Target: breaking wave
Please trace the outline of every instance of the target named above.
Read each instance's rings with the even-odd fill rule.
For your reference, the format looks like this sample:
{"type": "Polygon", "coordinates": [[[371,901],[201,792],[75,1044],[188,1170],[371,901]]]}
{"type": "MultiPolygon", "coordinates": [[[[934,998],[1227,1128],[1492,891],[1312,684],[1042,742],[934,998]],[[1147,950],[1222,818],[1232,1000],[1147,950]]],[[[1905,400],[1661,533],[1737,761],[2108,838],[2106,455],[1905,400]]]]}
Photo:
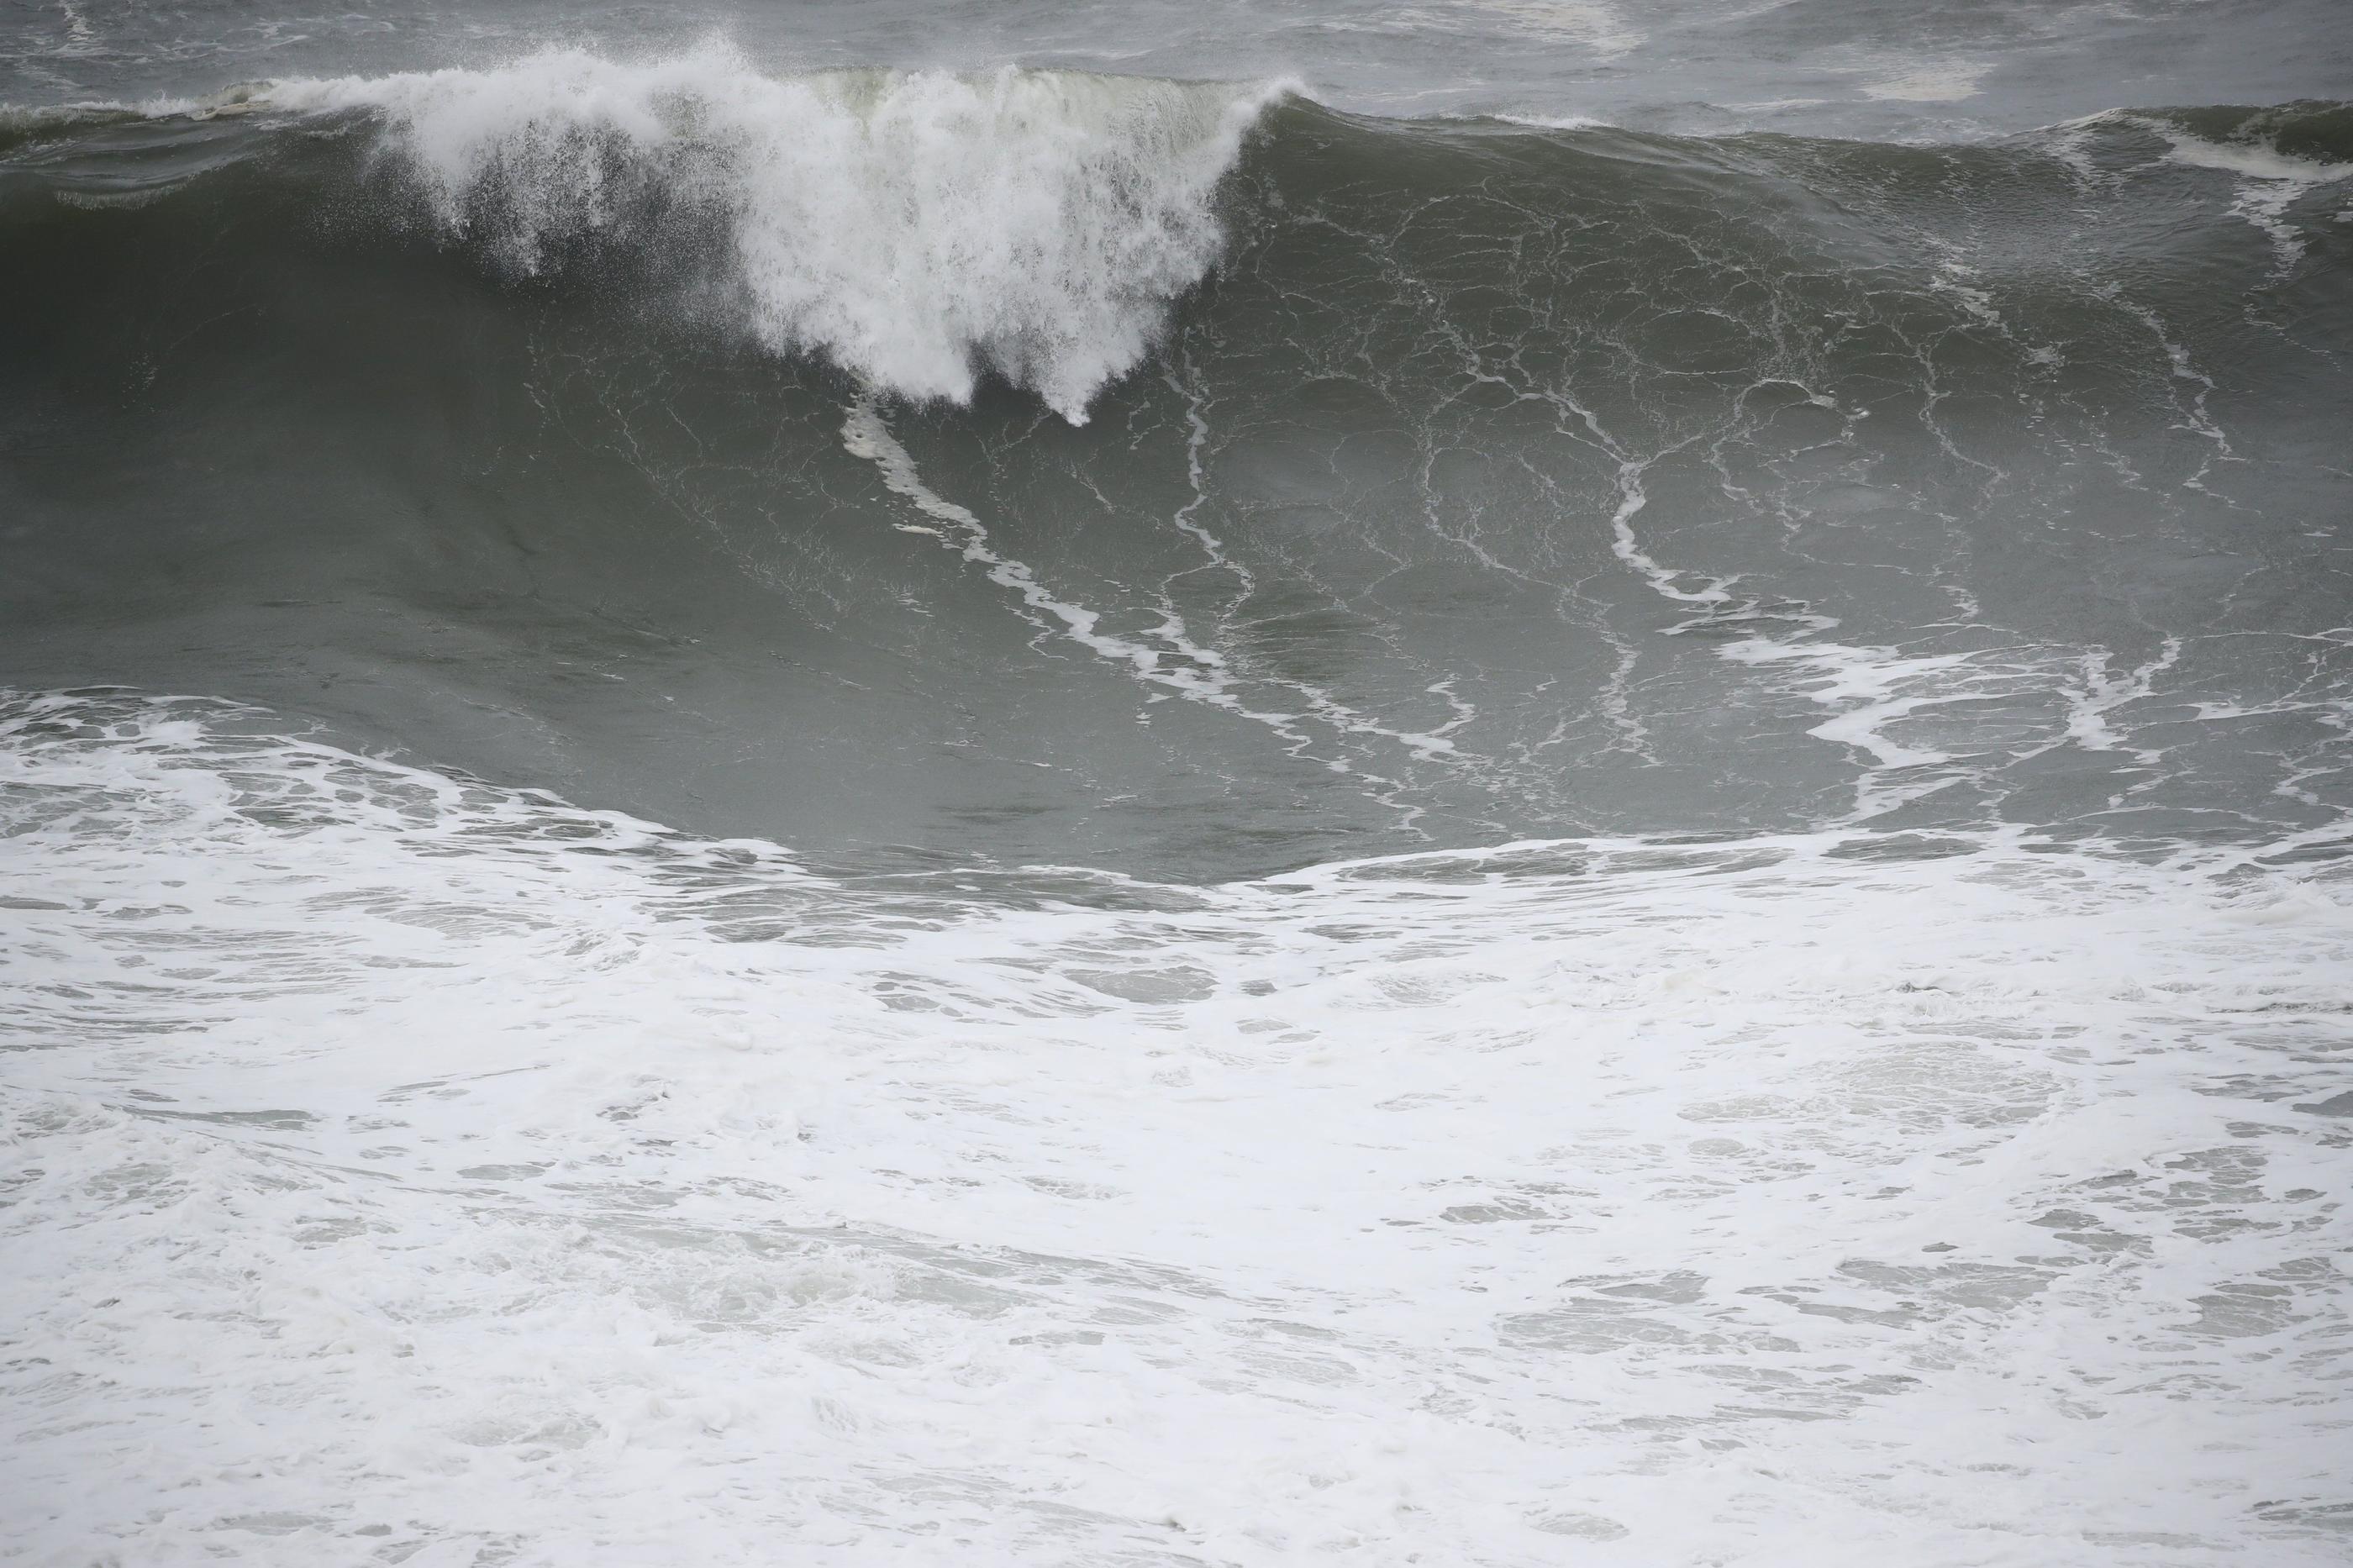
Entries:
{"type": "Polygon", "coordinates": [[[705,222],[722,230],[744,326],[773,350],[819,352],[879,387],[910,399],[969,399],[977,365],[1029,388],[1075,424],[1099,386],[1135,366],[1158,331],[1168,302],[1201,279],[1223,243],[1212,200],[1259,112],[1282,89],[1005,68],[986,72],[847,70],[780,78],[764,74],[728,47],[712,47],[671,59],[629,66],[575,50],[548,50],[504,68],[279,82],[263,101],[293,111],[365,109],[381,117],[384,145],[418,184],[445,231],[482,245],[522,273],[539,271],[554,249],[592,233],[659,247],[666,231],[705,222]]]}

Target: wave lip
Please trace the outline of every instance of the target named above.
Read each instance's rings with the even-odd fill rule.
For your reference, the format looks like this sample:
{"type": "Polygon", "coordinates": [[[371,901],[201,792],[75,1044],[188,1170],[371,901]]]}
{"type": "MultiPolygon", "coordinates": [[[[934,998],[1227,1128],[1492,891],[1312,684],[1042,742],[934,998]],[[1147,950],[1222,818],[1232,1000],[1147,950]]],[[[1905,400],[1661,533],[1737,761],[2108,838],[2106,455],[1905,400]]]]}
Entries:
{"type": "Polygon", "coordinates": [[[879,389],[914,400],[967,400],[983,368],[1029,387],[1075,425],[1096,390],[1143,358],[1173,300],[1213,266],[1225,240],[1213,198],[1261,110],[1288,90],[1283,85],[1174,81],[1008,67],[985,72],[860,69],[769,77],[728,46],[711,43],[685,55],[634,65],[573,49],[548,49],[501,68],[276,82],[268,93],[273,106],[299,111],[364,109],[383,117],[386,148],[405,164],[448,232],[488,243],[510,264],[535,271],[565,238],[628,226],[632,192],[653,189],[662,210],[715,215],[725,224],[744,327],[773,351],[818,351],[879,389]]]}

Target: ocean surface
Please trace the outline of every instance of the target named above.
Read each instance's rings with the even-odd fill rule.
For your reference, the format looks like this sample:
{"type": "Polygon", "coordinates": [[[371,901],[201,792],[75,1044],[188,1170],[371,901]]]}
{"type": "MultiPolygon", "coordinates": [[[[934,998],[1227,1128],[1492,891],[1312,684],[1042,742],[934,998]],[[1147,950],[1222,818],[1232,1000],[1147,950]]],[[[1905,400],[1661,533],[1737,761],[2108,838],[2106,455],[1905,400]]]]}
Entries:
{"type": "Polygon", "coordinates": [[[1662,0],[456,5],[27,0],[0,21],[0,1561],[35,1564],[784,1565],[2323,1565],[2353,1551],[2353,36],[2341,0],[1662,0]]]}

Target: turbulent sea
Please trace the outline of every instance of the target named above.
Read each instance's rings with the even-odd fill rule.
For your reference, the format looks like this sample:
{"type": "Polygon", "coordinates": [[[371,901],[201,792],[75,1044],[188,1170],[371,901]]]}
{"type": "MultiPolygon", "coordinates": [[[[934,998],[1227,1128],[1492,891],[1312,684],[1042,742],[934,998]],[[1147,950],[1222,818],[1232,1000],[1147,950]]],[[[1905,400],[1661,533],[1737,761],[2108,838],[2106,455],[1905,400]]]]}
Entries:
{"type": "Polygon", "coordinates": [[[2217,0],[1187,5],[353,8],[75,0],[0,18],[0,1561],[46,1564],[966,1564],[2323,1565],[2353,1554],[2353,37],[2335,4],[2217,0]]]}

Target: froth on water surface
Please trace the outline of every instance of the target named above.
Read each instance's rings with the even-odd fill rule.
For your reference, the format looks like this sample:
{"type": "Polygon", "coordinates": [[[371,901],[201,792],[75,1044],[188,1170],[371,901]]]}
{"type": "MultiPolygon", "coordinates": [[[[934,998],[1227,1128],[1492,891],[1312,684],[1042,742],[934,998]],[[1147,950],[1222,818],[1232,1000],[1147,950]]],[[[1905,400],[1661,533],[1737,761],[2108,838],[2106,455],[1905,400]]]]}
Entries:
{"type": "Polygon", "coordinates": [[[797,1561],[1692,1561],[1952,1562],[2332,1563],[2344,1543],[2330,1380],[2341,1373],[2352,904],[2294,843],[2139,864],[2001,835],[1912,840],[1827,833],[1672,847],[1583,840],[1358,862],[1221,887],[1162,888],[1093,872],[843,881],[754,841],[715,842],[282,737],[267,714],[93,693],[13,700],[0,720],[0,1041],[12,1052],[1,1221],[26,1289],[6,1294],[5,1468],[25,1547],[294,1563],[393,1552],[545,1562],[647,1552],[717,1563],[797,1561]]]}

